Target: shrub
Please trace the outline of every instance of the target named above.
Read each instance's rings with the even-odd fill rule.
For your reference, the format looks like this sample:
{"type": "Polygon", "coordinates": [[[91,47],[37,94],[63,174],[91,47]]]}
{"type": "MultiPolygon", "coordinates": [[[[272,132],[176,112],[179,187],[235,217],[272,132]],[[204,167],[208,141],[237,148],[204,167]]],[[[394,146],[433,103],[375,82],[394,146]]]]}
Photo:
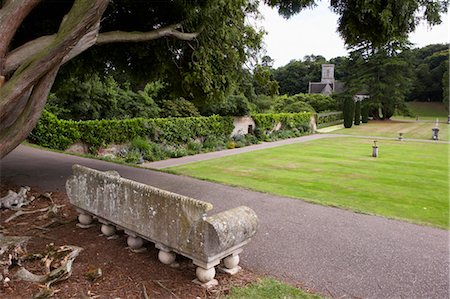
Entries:
{"type": "Polygon", "coordinates": [[[138,118],[126,120],[106,120],[74,121],[60,120],[52,114],[48,112],[44,112],[36,127],[32,132],[30,136],[30,140],[40,145],[56,149],[64,150],[71,144],[78,140],[89,144],[94,153],[99,147],[111,144],[117,144],[126,143],[138,137],[160,144],[185,144],[192,140],[214,138],[221,141],[223,145],[230,135],[233,129],[233,119],[230,117],[222,117],[218,116],[158,119],[146,119],[138,118]]]}
{"type": "Polygon", "coordinates": [[[186,155],[223,149],[227,147],[239,147],[257,143],[261,140],[269,140],[299,136],[309,131],[310,113],[255,114],[253,118],[256,124],[255,135],[248,134],[244,136],[239,136],[227,143],[234,127],[232,118],[219,116],[157,119],[146,119],[140,118],[125,120],[105,120],[73,121],[61,120],[45,110],[36,127],[30,135],[30,141],[46,147],[63,150],[78,140],[88,145],[92,153],[96,153],[99,148],[111,144],[131,143],[129,151],[120,155],[127,161],[134,163],[141,160],[154,161],[170,157],[180,157],[186,155]],[[275,133],[275,129],[282,130],[275,133]]]}
{"type": "Polygon", "coordinates": [[[203,145],[203,150],[207,152],[210,151],[218,150],[226,148],[225,147],[225,140],[227,139],[223,139],[216,136],[209,136],[204,140],[203,145]]]}
{"type": "Polygon", "coordinates": [[[338,107],[336,100],[328,96],[320,94],[306,94],[300,93],[292,96],[287,96],[285,95],[277,98],[273,106],[274,111],[279,112],[288,112],[293,113],[307,111],[312,112],[335,111],[338,107]]]}
{"type": "Polygon", "coordinates": [[[351,96],[347,96],[344,101],[343,113],[344,119],[344,127],[347,128],[351,128],[353,123],[353,118],[355,109],[354,106],[354,101],[352,97],[351,96]]]}
{"type": "Polygon", "coordinates": [[[366,101],[364,101],[361,107],[361,113],[362,119],[362,123],[368,123],[369,115],[369,106],[366,101]]]}
{"type": "Polygon", "coordinates": [[[130,148],[133,149],[139,150],[141,152],[146,152],[150,151],[150,146],[146,139],[145,139],[141,137],[136,137],[131,141],[131,145],[130,148]]]}
{"type": "Polygon", "coordinates": [[[197,154],[201,152],[202,148],[202,144],[199,142],[193,141],[189,141],[187,144],[187,150],[189,155],[197,154]]]}
{"type": "Polygon", "coordinates": [[[138,149],[134,149],[129,151],[128,152],[125,157],[125,162],[130,163],[142,163],[143,161],[143,159],[141,154],[138,149]]]}
{"type": "Polygon", "coordinates": [[[160,115],[164,118],[169,117],[185,117],[200,116],[199,112],[195,105],[191,102],[181,97],[175,100],[168,100],[162,101],[160,105],[161,109],[160,115]]]}
{"type": "Polygon", "coordinates": [[[44,110],[41,117],[39,121],[34,129],[28,137],[30,141],[45,147],[51,148],[53,149],[64,150],[79,139],[81,139],[81,134],[77,127],[77,123],[73,121],[59,120],[56,116],[49,112],[44,110]]]}
{"type": "Polygon", "coordinates": [[[308,112],[303,112],[301,113],[290,113],[268,114],[257,114],[252,116],[256,126],[255,135],[260,140],[267,140],[267,137],[274,132],[277,125],[280,124],[280,130],[291,130],[296,129],[303,133],[304,132],[309,132],[310,129],[309,124],[312,114],[308,112]]]}
{"type": "Polygon", "coordinates": [[[188,154],[188,152],[186,148],[182,146],[178,145],[166,145],[165,147],[165,151],[168,153],[170,158],[177,158],[181,157],[189,155],[188,154]]]}
{"type": "Polygon", "coordinates": [[[242,95],[232,95],[220,102],[216,102],[210,103],[203,108],[202,114],[207,115],[212,115],[217,114],[215,115],[230,116],[244,116],[249,114],[251,105],[246,97],[242,95]]]}
{"type": "Polygon", "coordinates": [[[257,95],[253,101],[251,102],[254,106],[255,107],[251,110],[254,111],[257,113],[265,113],[269,111],[273,103],[274,99],[274,97],[273,96],[263,95],[257,95]]]}
{"type": "Polygon", "coordinates": [[[341,112],[329,112],[325,113],[321,113],[317,114],[317,124],[318,126],[322,126],[328,124],[333,124],[341,122],[343,119],[343,113],[341,112]]]}
{"type": "Polygon", "coordinates": [[[355,125],[360,125],[361,113],[361,101],[356,101],[355,105],[354,122],[355,125]]]}
{"type": "MultiPolygon", "coordinates": [[[[259,143],[259,141],[257,137],[251,134],[248,134],[244,135],[237,135],[233,136],[231,141],[230,142],[233,146],[232,148],[236,147],[237,148],[246,146],[259,143]]],[[[227,147],[230,148],[228,143],[227,142],[227,147]]]]}
{"type": "Polygon", "coordinates": [[[156,143],[148,141],[145,139],[141,137],[137,137],[132,140],[130,146],[130,151],[135,151],[139,152],[143,159],[147,161],[156,161],[164,159],[171,155],[166,152],[165,152],[162,146],[156,143]]]}
{"type": "Polygon", "coordinates": [[[326,95],[320,94],[303,94],[304,101],[313,107],[316,112],[330,111],[334,111],[338,108],[337,101],[335,100],[331,97],[326,95]]]}
{"type": "Polygon", "coordinates": [[[299,95],[288,97],[290,96],[285,95],[283,96],[277,97],[274,102],[273,109],[275,112],[280,113],[288,113],[311,112],[315,112],[314,108],[312,106],[301,100],[302,99],[299,95]]]}
{"type": "Polygon", "coordinates": [[[145,117],[147,118],[158,117],[159,113],[159,109],[154,100],[163,85],[158,82],[148,83],[145,87],[143,91],[135,92],[131,89],[129,83],[121,84],[115,80],[112,76],[104,76],[94,73],[88,73],[80,75],[75,75],[60,81],[55,86],[55,93],[48,100],[47,107],[61,117],[65,119],[81,120],[94,119],[123,119],[137,117],[145,117]]]}
{"type": "Polygon", "coordinates": [[[226,146],[227,149],[232,149],[236,148],[236,142],[232,140],[228,140],[230,141],[227,141],[226,146]]]}

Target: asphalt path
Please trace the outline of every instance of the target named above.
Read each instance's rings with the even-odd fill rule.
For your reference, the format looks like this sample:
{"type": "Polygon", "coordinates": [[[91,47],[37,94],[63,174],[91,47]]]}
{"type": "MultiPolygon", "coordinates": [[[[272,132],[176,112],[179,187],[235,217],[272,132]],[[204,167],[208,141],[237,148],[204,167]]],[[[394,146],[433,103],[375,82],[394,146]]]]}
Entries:
{"type": "Polygon", "coordinates": [[[248,206],[255,210],[260,220],[260,225],[257,235],[241,254],[241,265],[257,273],[271,276],[316,290],[331,297],[348,298],[449,298],[449,238],[448,231],[379,217],[355,213],[340,209],[312,204],[293,199],[271,195],[175,175],[144,169],[46,151],[21,145],[0,162],[0,177],[2,181],[23,185],[36,186],[47,191],[65,191],[64,185],[67,178],[71,173],[71,166],[76,163],[101,170],[116,170],[124,177],[174,192],[213,203],[214,207],[212,213],[242,205],[248,206]]]}

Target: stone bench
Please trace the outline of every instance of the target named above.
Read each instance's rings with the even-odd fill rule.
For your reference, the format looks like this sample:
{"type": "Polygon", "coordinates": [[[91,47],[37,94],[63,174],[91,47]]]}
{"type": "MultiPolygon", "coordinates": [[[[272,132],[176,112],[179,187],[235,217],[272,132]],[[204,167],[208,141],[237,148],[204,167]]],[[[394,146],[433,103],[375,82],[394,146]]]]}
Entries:
{"type": "Polygon", "coordinates": [[[220,270],[232,274],[239,272],[239,254],[244,246],[256,232],[258,220],[254,211],[247,207],[243,206],[222,212],[208,217],[205,213],[213,208],[211,204],[123,178],[115,171],[99,171],[78,165],[73,165],[73,175],[66,181],[66,189],[70,201],[77,209],[80,214],[78,218],[82,227],[89,226],[94,218],[103,224],[101,229],[103,234],[107,236],[115,235],[116,229],[122,230],[128,235],[127,242],[129,247],[134,250],[139,250],[145,240],[155,243],[156,248],[160,250],[158,256],[160,261],[165,264],[175,264],[176,253],[191,259],[196,266],[197,282],[207,287],[216,284],[215,275],[215,266],[221,263],[220,270]]]}

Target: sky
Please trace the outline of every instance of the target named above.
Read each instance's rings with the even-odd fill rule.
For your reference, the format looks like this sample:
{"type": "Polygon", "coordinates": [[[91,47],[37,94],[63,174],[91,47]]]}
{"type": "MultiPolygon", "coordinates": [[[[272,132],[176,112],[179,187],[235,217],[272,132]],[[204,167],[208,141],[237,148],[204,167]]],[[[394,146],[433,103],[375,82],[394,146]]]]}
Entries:
{"type": "MultiPolygon", "coordinates": [[[[274,66],[275,68],[285,65],[290,61],[294,59],[301,59],[306,55],[321,55],[328,59],[339,56],[346,56],[348,53],[344,46],[344,42],[336,31],[338,16],[328,9],[328,1],[321,1],[318,6],[312,9],[307,9],[287,20],[278,15],[277,11],[265,5],[260,7],[260,11],[263,15],[263,19],[258,21],[258,26],[263,27],[267,33],[264,40],[267,55],[274,59],[274,66]]],[[[434,43],[448,43],[450,39],[449,26],[449,17],[448,14],[443,17],[443,21],[439,26],[435,26],[430,29],[427,25],[422,24],[417,27],[415,32],[410,35],[410,40],[416,47],[420,47],[434,43]]]]}

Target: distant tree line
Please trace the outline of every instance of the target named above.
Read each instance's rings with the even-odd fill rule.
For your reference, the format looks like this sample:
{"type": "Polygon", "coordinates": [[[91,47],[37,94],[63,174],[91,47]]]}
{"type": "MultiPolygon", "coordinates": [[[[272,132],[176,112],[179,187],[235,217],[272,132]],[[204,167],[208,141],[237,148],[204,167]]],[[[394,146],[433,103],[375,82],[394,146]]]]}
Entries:
{"type": "MultiPolygon", "coordinates": [[[[407,49],[401,52],[399,60],[405,63],[410,70],[409,75],[411,82],[411,86],[407,94],[406,101],[426,101],[441,102],[443,101],[444,75],[448,70],[449,48],[449,44],[432,44],[421,48],[407,49]]],[[[308,93],[308,82],[319,82],[321,77],[321,65],[325,63],[335,64],[335,78],[343,82],[348,82],[356,68],[362,68],[367,67],[360,61],[355,62],[358,58],[356,53],[350,57],[338,57],[327,60],[322,56],[318,55],[309,55],[300,60],[292,60],[286,65],[272,70],[273,78],[278,82],[280,94],[294,95],[300,93],[308,93]]]]}
{"type": "MultiPolygon", "coordinates": [[[[390,118],[396,111],[406,113],[405,101],[427,101],[448,103],[448,83],[449,44],[434,44],[419,48],[410,48],[406,45],[391,45],[369,52],[365,49],[354,50],[348,57],[336,57],[328,61],[322,56],[307,55],[301,60],[293,60],[286,65],[272,70],[273,77],[278,82],[280,93],[291,95],[307,92],[309,82],[319,82],[321,75],[321,65],[325,63],[335,64],[335,79],[345,83],[347,97],[362,92],[371,95],[371,104],[369,108],[371,116],[377,118],[390,118]]],[[[340,103],[345,102],[340,97],[336,96],[340,103]]]]}

